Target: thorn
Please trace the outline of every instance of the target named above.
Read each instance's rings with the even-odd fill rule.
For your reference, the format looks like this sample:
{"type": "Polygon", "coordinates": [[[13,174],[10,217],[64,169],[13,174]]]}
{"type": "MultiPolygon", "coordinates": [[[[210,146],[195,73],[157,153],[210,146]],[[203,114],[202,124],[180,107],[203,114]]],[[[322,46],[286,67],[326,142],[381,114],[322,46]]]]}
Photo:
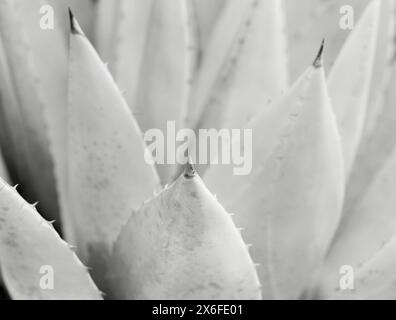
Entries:
{"type": "Polygon", "coordinates": [[[45,220],[40,222],[41,226],[49,228],[53,228],[52,222],[53,223],[55,222],[53,221],[47,221],[45,220]]]}
{"type": "Polygon", "coordinates": [[[77,247],[73,245],[68,244],[69,249],[72,249],[70,250],[75,251],[77,247]]]}
{"type": "Polygon", "coordinates": [[[39,202],[38,201],[36,202],[32,204],[31,203],[31,207],[35,207],[34,208],[38,205],[39,202]]]}
{"type": "Polygon", "coordinates": [[[323,55],[325,39],[323,39],[321,45],[321,46],[317,55],[313,63],[313,65],[315,68],[319,68],[323,66],[323,55]]]}
{"type": "Polygon", "coordinates": [[[252,244],[246,244],[247,249],[250,249],[252,246],[252,244]]]}
{"type": "Polygon", "coordinates": [[[195,167],[194,169],[193,162],[191,156],[189,156],[188,159],[188,161],[185,167],[184,173],[184,177],[188,179],[194,178],[196,174],[195,167]]]}
{"type": "Polygon", "coordinates": [[[244,229],[246,228],[239,228],[237,229],[240,233],[246,230],[244,229]]]}
{"type": "Polygon", "coordinates": [[[70,6],[68,9],[69,13],[69,17],[71,33],[74,34],[79,35],[83,35],[84,37],[84,34],[82,30],[72,12],[70,8],[70,6]]]}
{"type": "Polygon", "coordinates": [[[18,186],[20,185],[18,184],[16,184],[16,185],[12,187],[16,192],[18,186]]]}
{"type": "Polygon", "coordinates": [[[234,213],[230,213],[228,214],[232,217],[236,215],[234,213]]]}
{"type": "Polygon", "coordinates": [[[51,220],[46,222],[48,223],[48,224],[52,226],[56,221],[57,220],[51,220]]]}
{"type": "Polygon", "coordinates": [[[261,267],[261,264],[257,263],[255,263],[253,264],[255,268],[261,267]]]}

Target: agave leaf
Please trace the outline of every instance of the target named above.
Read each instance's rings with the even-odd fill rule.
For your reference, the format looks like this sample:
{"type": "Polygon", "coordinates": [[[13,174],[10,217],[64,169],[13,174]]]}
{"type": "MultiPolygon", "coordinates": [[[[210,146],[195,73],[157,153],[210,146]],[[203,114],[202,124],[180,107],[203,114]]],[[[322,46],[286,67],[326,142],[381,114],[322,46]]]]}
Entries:
{"type": "Polygon", "coordinates": [[[0,255],[2,276],[10,295],[14,299],[101,299],[101,295],[89,275],[87,268],[83,266],[67,243],[62,240],[49,222],[45,221],[38,213],[34,206],[30,205],[12,188],[0,178],[0,255]],[[52,270],[53,280],[53,289],[46,287],[42,288],[45,275],[51,275],[44,270],[52,270]]]}
{"type": "Polygon", "coordinates": [[[139,207],[143,200],[148,198],[159,184],[154,168],[145,162],[142,135],[127,105],[113,79],[88,40],[83,34],[76,21],[72,18],[72,31],[70,35],[70,62],[68,126],[68,195],[80,255],[94,267],[93,274],[99,279],[107,256],[121,228],[134,208],[139,207]]]}
{"type": "Polygon", "coordinates": [[[227,2],[226,0],[192,0],[194,11],[194,15],[196,19],[197,23],[197,33],[198,43],[200,50],[200,56],[202,59],[208,42],[216,25],[218,20],[222,13],[227,2]]]}
{"type": "MultiPolygon", "coordinates": [[[[42,130],[48,142],[56,179],[56,190],[58,191],[59,203],[63,223],[62,227],[66,237],[69,241],[73,241],[73,232],[69,228],[71,222],[66,222],[69,218],[66,197],[66,171],[65,167],[66,153],[66,113],[68,62],[68,37],[69,33],[67,7],[68,1],[64,0],[60,1],[48,0],[21,1],[17,0],[13,5],[17,7],[23,20],[24,28],[19,36],[26,36],[25,40],[30,49],[30,65],[21,64],[24,68],[22,72],[24,83],[29,81],[35,83],[36,104],[25,106],[32,112],[36,111],[41,118],[42,125],[34,130],[42,130]],[[42,30],[39,25],[40,17],[40,8],[45,5],[49,5],[54,8],[54,30],[42,30]]],[[[29,114],[25,117],[26,113],[22,107],[22,112],[17,112],[18,101],[16,97],[11,96],[10,84],[6,87],[8,97],[6,102],[9,124],[17,123],[16,127],[11,126],[11,140],[14,136],[17,152],[23,152],[24,143],[29,144],[32,138],[19,127],[24,126],[26,122],[30,123],[31,119],[29,114]],[[23,132],[15,132],[15,128],[23,132]]],[[[58,220],[58,213],[53,203],[48,209],[44,200],[44,207],[46,215],[58,220]]],[[[14,153],[14,158],[8,158],[8,163],[12,163],[15,158],[29,159],[32,151],[29,145],[23,155],[14,153]]],[[[26,165],[22,163],[16,181],[22,183],[24,189],[24,174],[26,174],[26,165]]],[[[18,50],[19,41],[18,34],[13,33],[12,44],[18,50]]],[[[33,187],[40,188],[36,184],[40,179],[34,176],[33,187]]],[[[30,170],[36,172],[37,168],[32,166],[30,170]]],[[[54,186],[51,185],[51,192],[55,191],[54,186]]],[[[49,173],[53,171],[49,168],[45,168],[49,173]]],[[[4,82],[12,84],[12,80],[4,82]]],[[[24,59],[23,52],[20,59],[24,59]]],[[[19,69],[20,65],[14,67],[19,69]]],[[[42,202],[42,198],[37,198],[42,202]]]]}
{"type": "MultiPolygon", "coordinates": [[[[220,77],[231,77],[226,97],[224,103],[219,102],[206,105],[199,127],[217,127],[240,128],[256,115],[264,106],[280,96],[282,90],[288,86],[287,73],[286,40],[283,33],[284,23],[280,2],[275,0],[253,2],[255,12],[250,20],[246,21],[249,29],[244,37],[237,39],[244,42],[239,52],[232,53],[227,57],[228,61],[222,66],[226,67],[215,81],[228,83],[226,79],[220,77]]],[[[221,92],[211,92],[210,94],[215,100],[217,93],[221,97],[221,92]]],[[[219,33],[213,37],[222,37],[219,33]]]]}
{"type": "MultiPolygon", "coordinates": [[[[51,90],[47,96],[43,90],[45,86],[42,75],[48,72],[48,64],[57,59],[56,55],[46,60],[47,64],[41,69],[36,68],[41,64],[36,60],[39,56],[33,35],[37,35],[38,31],[42,32],[39,23],[39,1],[11,1],[5,0],[0,3],[0,31],[7,60],[9,78],[2,76],[9,81],[2,87],[3,103],[4,113],[8,114],[8,119],[14,119],[19,118],[15,124],[11,123],[8,127],[11,131],[10,135],[15,135],[22,139],[13,142],[18,144],[13,147],[16,153],[15,158],[21,157],[20,161],[26,170],[17,174],[18,182],[22,184],[24,192],[28,200],[39,199],[44,212],[48,214],[57,212],[56,192],[54,187],[53,164],[50,156],[48,139],[46,135],[46,127],[43,115],[43,110],[46,104],[52,102],[51,106],[56,107],[58,100],[51,100],[57,88],[51,90]],[[30,11],[35,5],[37,10],[30,11]]],[[[41,51],[46,49],[51,50],[45,46],[41,51]]]]}
{"type": "Polygon", "coordinates": [[[256,299],[260,297],[259,283],[255,268],[240,234],[233,223],[230,216],[207,189],[192,167],[188,165],[184,174],[178,178],[174,184],[162,191],[159,195],[148,201],[138,210],[132,214],[128,222],[124,227],[115,245],[114,254],[112,261],[114,279],[113,284],[116,291],[115,298],[138,299],[256,299]]]}
{"type": "Polygon", "coordinates": [[[362,143],[356,160],[356,164],[352,173],[347,188],[346,200],[344,212],[347,214],[363,201],[367,190],[371,185],[380,171],[384,166],[391,156],[396,146],[396,141],[394,135],[394,124],[396,120],[395,104],[396,98],[396,65],[393,64],[390,85],[386,91],[383,102],[384,102],[381,113],[377,116],[377,127],[362,143]]]}
{"type": "Polygon", "coordinates": [[[227,4],[211,37],[206,54],[198,75],[194,82],[193,91],[190,100],[190,104],[186,119],[187,126],[191,128],[195,128],[204,109],[206,100],[208,100],[211,93],[214,89],[218,75],[223,67],[229,53],[235,46],[237,36],[241,37],[241,32],[245,37],[247,29],[241,30],[246,20],[251,18],[253,12],[252,5],[252,1],[243,2],[235,0],[230,0],[227,4]]]}
{"type": "Polygon", "coordinates": [[[345,161],[346,176],[349,177],[350,171],[354,162],[357,150],[362,134],[366,116],[367,105],[369,97],[372,74],[375,58],[375,50],[377,41],[380,13],[380,1],[372,1],[364,12],[355,29],[348,38],[335,63],[328,78],[328,82],[329,92],[337,119],[341,136],[343,141],[343,149],[345,161]],[[347,71],[348,76],[345,75],[347,71]]]}
{"type": "Polygon", "coordinates": [[[353,169],[347,187],[347,191],[345,203],[345,211],[347,212],[358,202],[360,197],[364,195],[365,191],[391,154],[396,142],[393,132],[393,126],[395,118],[394,106],[396,99],[395,94],[396,68],[394,61],[394,51],[395,47],[394,43],[395,31],[394,1],[381,1],[381,13],[379,35],[377,43],[376,61],[371,86],[370,100],[368,104],[366,121],[361,143],[360,144],[353,169]]]}
{"type": "Polygon", "coordinates": [[[116,81],[122,90],[126,90],[125,95],[127,101],[132,109],[136,98],[141,66],[145,52],[145,47],[150,21],[150,15],[153,4],[153,0],[142,1],[136,0],[103,0],[98,3],[97,10],[95,34],[95,44],[102,59],[109,64],[109,68],[116,81]]]}
{"type": "MultiPolygon", "coordinates": [[[[323,69],[317,59],[314,66],[309,68],[297,82],[279,105],[271,111],[276,113],[268,118],[264,113],[253,126],[253,141],[257,138],[256,147],[257,152],[263,157],[255,160],[254,169],[250,176],[246,176],[244,187],[235,189],[232,198],[227,199],[226,209],[235,213],[235,222],[246,229],[246,241],[253,244],[251,252],[253,259],[260,264],[259,273],[264,298],[297,298],[301,295],[311,276],[324,254],[337,225],[342,207],[344,176],[341,146],[335,119],[327,92],[323,69]],[[267,142],[262,133],[268,121],[272,121],[271,128],[281,127],[267,142]],[[261,145],[265,144],[272,148],[271,152],[261,145]],[[275,134],[278,137],[274,145],[275,134]],[[282,108],[287,110],[278,111],[282,108]]],[[[221,186],[217,189],[213,186],[214,192],[218,192],[221,201],[221,186]]]]}
{"type": "MultiPolygon", "coordinates": [[[[229,1],[226,6],[216,27],[207,48],[201,69],[194,84],[186,121],[187,125],[196,129],[241,128],[267,104],[278,97],[287,85],[286,43],[283,33],[283,20],[280,1],[229,1]]],[[[201,165],[196,167],[202,176],[207,169],[207,165],[201,165]]],[[[210,162],[217,156],[208,152],[211,157],[210,162]]]]}
{"type": "MultiPolygon", "coordinates": [[[[64,197],[65,191],[65,152],[66,128],[65,124],[67,88],[67,37],[69,32],[67,20],[67,1],[42,0],[26,1],[17,0],[11,5],[4,3],[4,10],[12,10],[15,17],[9,23],[21,21],[21,29],[8,26],[12,33],[6,44],[9,54],[22,50],[19,56],[11,59],[4,57],[2,71],[3,103],[4,107],[2,111],[4,120],[2,135],[6,161],[15,180],[22,184],[22,189],[28,189],[26,193],[31,193],[30,189],[34,188],[33,195],[43,186],[35,186],[38,182],[36,174],[29,180],[30,171],[39,173],[35,163],[26,163],[37,150],[32,151],[34,145],[30,146],[32,138],[30,134],[26,132],[26,123],[41,134],[42,143],[46,145],[41,147],[49,150],[52,157],[56,180],[56,185],[59,197],[61,210],[63,214],[62,220],[67,220],[67,208],[64,197]],[[45,5],[49,5],[54,8],[54,29],[44,30],[40,28],[40,8],[45,5]],[[22,84],[28,83],[26,90],[14,90],[20,86],[13,83],[18,78],[10,75],[15,69],[19,72],[17,76],[22,78],[22,84]],[[18,63],[24,59],[25,47],[21,49],[20,36],[28,50],[29,62],[18,63]],[[18,96],[25,93],[34,95],[35,101],[19,100],[18,96]],[[12,64],[12,68],[8,70],[9,60],[12,64]],[[29,87],[29,83],[34,83],[34,87],[29,87]],[[35,114],[32,120],[30,113],[35,114]],[[41,119],[33,121],[36,117],[41,119]],[[14,168],[16,163],[16,173],[14,168]]],[[[52,195],[55,190],[53,185],[49,185],[50,191],[47,198],[35,197],[44,202],[44,213],[54,219],[58,218],[56,199],[52,195]],[[46,205],[50,201],[50,206],[46,205]]],[[[51,174],[50,180],[53,180],[51,167],[44,167],[45,171],[51,174]]],[[[71,230],[65,230],[67,238],[71,241],[71,230]]],[[[41,161],[49,161],[47,158],[41,161]]]]}
{"type": "MultiPolygon", "coordinates": [[[[243,130],[252,130],[252,166],[250,174],[235,174],[238,167],[235,163],[225,164],[211,165],[205,175],[205,182],[211,190],[215,190],[219,199],[224,206],[229,209],[230,204],[234,201],[235,195],[240,193],[247,185],[251,185],[262,169],[263,163],[268,160],[271,154],[278,144],[283,132],[289,123],[291,115],[295,113],[295,109],[299,106],[299,98],[309,85],[311,80],[312,69],[310,67],[292,86],[281,100],[277,103],[271,104],[268,106],[265,105],[255,118],[244,126],[243,130]]],[[[225,146],[230,150],[235,149],[248,150],[245,144],[245,138],[228,142],[225,146]]]]}
{"type": "Polygon", "coordinates": [[[383,247],[396,233],[396,223],[394,210],[396,203],[394,195],[396,176],[396,152],[392,157],[388,159],[387,163],[378,174],[373,182],[358,204],[350,211],[344,215],[328,256],[322,273],[321,294],[325,296],[331,296],[338,285],[340,267],[344,265],[349,265],[356,269],[359,267],[383,247]]]}
{"type": "Polygon", "coordinates": [[[296,79],[301,73],[309,62],[312,53],[316,48],[318,43],[325,37],[327,45],[325,67],[326,70],[330,70],[334,63],[340,50],[351,31],[350,29],[342,30],[339,25],[340,21],[343,16],[340,12],[340,8],[347,4],[353,8],[354,23],[362,13],[370,0],[351,0],[347,2],[343,0],[302,0],[298,1],[292,0],[285,0],[288,26],[287,33],[289,37],[290,67],[290,76],[291,80],[296,79]]]}
{"type": "Polygon", "coordinates": [[[395,55],[395,50],[396,22],[395,17],[396,11],[396,4],[394,0],[385,0],[380,2],[381,9],[379,21],[378,36],[376,46],[375,60],[371,84],[369,101],[367,110],[367,114],[365,126],[365,134],[369,136],[378,124],[377,119],[383,104],[384,93],[391,82],[391,72],[389,66],[393,62],[395,55]]]}
{"type": "MultiPolygon", "coordinates": [[[[129,0],[115,2],[111,4],[106,1],[99,5],[98,29],[101,33],[105,27],[109,28],[107,11],[110,7],[113,16],[112,33],[107,32],[99,44],[99,52],[111,44],[113,50],[105,50],[104,59],[108,60],[116,81],[122,90],[126,90],[126,99],[143,131],[153,128],[166,132],[167,121],[175,121],[177,129],[181,127],[192,71],[190,57],[191,55],[188,36],[188,18],[185,0],[153,0],[147,1],[129,0]]],[[[167,183],[175,166],[161,164],[157,168],[162,181],[167,183]]]]}
{"type": "MultiPolygon", "coordinates": [[[[25,24],[29,23],[27,30],[32,51],[32,57],[36,70],[40,71],[38,75],[39,79],[38,93],[43,101],[43,116],[46,129],[46,134],[49,141],[49,149],[52,156],[61,217],[63,222],[62,229],[68,241],[74,242],[73,235],[73,230],[70,229],[71,222],[68,214],[69,210],[66,195],[67,191],[66,154],[66,137],[67,131],[65,118],[67,114],[67,89],[68,67],[68,37],[70,30],[68,20],[68,4],[75,4],[74,1],[64,0],[60,1],[50,0],[43,0],[39,1],[30,1],[27,7],[26,1],[22,1],[26,7],[26,17],[25,24]],[[51,5],[54,9],[54,30],[43,30],[39,27],[37,13],[40,12],[41,5],[51,5]]],[[[87,1],[80,1],[79,9],[83,3],[87,3],[87,1]]]]}
{"type": "Polygon", "coordinates": [[[260,107],[270,99],[276,98],[287,85],[287,71],[286,54],[280,1],[242,1],[234,0],[228,2],[214,30],[206,51],[202,66],[194,85],[187,117],[187,123],[189,127],[210,128],[218,128],[223,125],[240,127],[244,125],[250,116],[254,115],[260,107]]]}
{"type": "MultiPolygon", "coordinates": [[[[184,117],[191,78],[191,66],[187,35],[188,35],[187,24],[188,15],[184,0],[157,0],[152,3],[150,14],[150,24],[147,32],[144,52],[144,56],[139,74],[140,78],[135,101],[131,101],[136,119],[144,132],[152,128],[158,129],[165,133],[167,132],[167,124],[170,120],[175,122],[176,130],[183,128],[182,121],[184,117]]],[[[164,185],[170,179],[174,169],[174,164],[161,164],[156,167],[164,185]]],[[[167,157],[167,151],[164,156],[167,157]]]]}

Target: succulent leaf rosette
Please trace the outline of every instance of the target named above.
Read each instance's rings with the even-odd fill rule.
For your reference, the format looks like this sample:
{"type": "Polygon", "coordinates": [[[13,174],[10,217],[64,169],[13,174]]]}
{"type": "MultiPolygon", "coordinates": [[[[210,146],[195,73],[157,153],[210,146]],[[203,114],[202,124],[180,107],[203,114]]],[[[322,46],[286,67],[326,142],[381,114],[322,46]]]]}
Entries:
{"type": "MultiPolygon", "coordinates": [[[[3,291],[12,299],[396,299],[396,139],[393,128],[396,123],[395,4],[393,0],[351,0],[348,7],[340,0],[12,0],[0,0],[0,146],[0,266],[3,291]],[[178,129],[252,130],[252,166],[249,174],[236,175],[231,165],[198,162],[185,154],[184,164],[147,162],[148,146],[143,134],[153,128],[166,134],[169,121],[178,129]],[[352,28],[342,28],[347,10],[352,28]]],[[[239,140],[234,147],[247,148],[245,140],[239,140]]]]}

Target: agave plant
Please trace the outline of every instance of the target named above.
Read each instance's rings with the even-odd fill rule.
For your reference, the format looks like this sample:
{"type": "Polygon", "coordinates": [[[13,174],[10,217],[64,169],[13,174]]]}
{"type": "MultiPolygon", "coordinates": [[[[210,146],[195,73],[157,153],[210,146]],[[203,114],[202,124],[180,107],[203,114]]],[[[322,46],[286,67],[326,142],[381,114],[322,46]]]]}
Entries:
{"type": "MultiPolygon", "coordinates": [[[[0,262],[3,285],[12,299],[273,299],[396,298],[396,220],[394,216],[396,171],[395,138],[393,134],[396,73],[394,61],[395,9],[393,0],[350,0],[354,16],[360,18],[352,30],[342,30],[339,25],[342,0],[148,0],[1,0],[0,5],[0,72],[1,112],[0,143],[2,148],[0,194],[0,262]],[[233,166],[213,163],[205,165],[186,159],[185,164],[154,164],[146,161],[147,147],[142,134],[152,128],[165,132],[168,121],[174,121],[177,128],[251,129],[253,166],[249,175],[233,175],[233,166]],[[354,271],[353,288],[339,286],[345,266],[354,271]],[[43,12],[54,13],[54,28],[43,29],[39,21],[43,12]],[[68,5],[76,15],[68,14],[68,5]]],[[[245,149],[244,141],[233,141],[237,148],[245,149]]]]}

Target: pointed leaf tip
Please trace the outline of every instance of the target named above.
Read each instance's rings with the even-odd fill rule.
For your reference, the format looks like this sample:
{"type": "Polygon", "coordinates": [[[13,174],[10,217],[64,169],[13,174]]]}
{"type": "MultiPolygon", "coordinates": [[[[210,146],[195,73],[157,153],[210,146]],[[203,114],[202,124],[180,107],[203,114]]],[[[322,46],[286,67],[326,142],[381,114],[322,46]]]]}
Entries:
{"type": "Polygon", "coordinates": [[[189,156],[188,159],[188,161],[185,168],[184,175],[185,178],[190,179],[195,177],[196,173],[195,166],[194,168],[193,162],[191,156],[189,156]]]}
{"type": "Polygon", "coordinates": [[[84,35],[84,34],[73,13],[70,7],[68,8],[69,16],[70,26],[70,30],[72,34],[84,35]]]}
{"type": "Polygon", "coordinates": [[[323,55],[325,39],[323,39],[321,45],[321,46],[317,55],[313,63],[313,65],[315,68],[319,68],[323,66],[323,55]]]}

